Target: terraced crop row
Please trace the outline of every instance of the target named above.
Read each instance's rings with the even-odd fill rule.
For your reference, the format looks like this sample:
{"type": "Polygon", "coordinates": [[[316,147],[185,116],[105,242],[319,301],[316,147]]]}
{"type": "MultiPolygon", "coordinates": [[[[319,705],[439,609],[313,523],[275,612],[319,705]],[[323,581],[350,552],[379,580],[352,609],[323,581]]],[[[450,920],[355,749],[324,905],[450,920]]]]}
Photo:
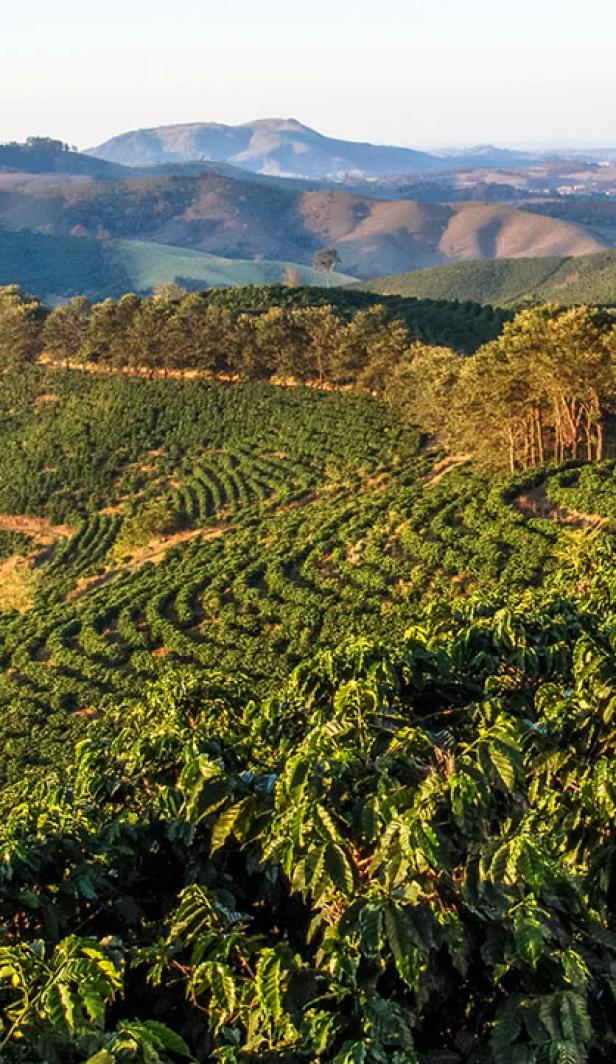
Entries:
{"type": "Polygon", "coordinates": [[[265,456],[257,458],[245,451],[237,450],[218,454],[198,463],[190,477],[170,493],[170,509],[175,513],[179,524],[188,526],[205,522],[220,511],[234,512],[275,495],[289,499],[291,494],[305,489],[314,477],[314,473],[307,464],[277,456],[265,456]]]}
{"type": "Polygon", "coordinates": [[[153,479],[184,480],[193,475],[195,465],[216,474],[220,483],[204,481],[212,500],[184,500],[187,508],[225,505],[230,500],[269,494],[271,484],[279,484],[285,463],[314,471],[360,469],[371,472],[388,462],[412,460],[419,446],[419,431],[403,426],[395,413],[372,399],[305,389],[283,389],[264,384],[221,384],[190,381],[143,381],[115,376],[103,377],[71,371],[59,373],[36,366],[4,375],[0,403],[0,512],[45,517],[55,524],[75,524],[102,510],[132,502],[155,489],[153,479]],[[256,454],[264,466],[258,476],[250,463],[256,454]],[[215,457],[225,450],[231,451],[237,460],[215,457]],[[54,403],[40,403],[41,396],[55,395],[54,403]],[[285,454],[280,468],[275,456],[285,454]]]}
{"type": "Polygon", "coordinates": [[[51,576],[59,573],[73,578],[84,575],[105,557],[115,540],[123,519],[120,514],[106,515],[96,514],[84,521],[75,534],[58,549],[47,567],[47,573],[51,576]]]}
{"type": "MultiPolygon", "coordinates": [[[[357,478],[355,483],[328,487],[291,508],[248,506],[237,511],[232,527],[215,539],[198,537],[171,550],[158,566],[148,564],[136,572],[125,572],[76,601],[57,601],[51,608],[34,610],[17,620],[5,616],[0,621],[0,645],[5,672],[0,687],[0,699],[9,700],[25,695],[57,710],[96,705],[111,694],[135,692],[172,663],[236,669],[253,676],[256,688],[265,690],[273,678],[287,673],[303,654],[369,628],[376,634],[398,634],[413,621],[417,606],[432,584],[443,595],[486,571],[502,572],[510,582],[517,575],[506,567],[514,548],[521,579],[539,572],[553,546],[556,530],[540,521],[527,521],[497,494],[488,494],[480,480],[460,471],[451,475],[448,486],[436,484],[428,490],[418,480],[422,459],[403,473],[392,471],[376,485],[357,478]],[[451,557],[451,536],[455,532],[459,546],[451,557]],[[522,573],[521,554],[528,569],[522,573]]],[[[244,467],[239,459],[227,467],[237,472],[244,467]]]]}

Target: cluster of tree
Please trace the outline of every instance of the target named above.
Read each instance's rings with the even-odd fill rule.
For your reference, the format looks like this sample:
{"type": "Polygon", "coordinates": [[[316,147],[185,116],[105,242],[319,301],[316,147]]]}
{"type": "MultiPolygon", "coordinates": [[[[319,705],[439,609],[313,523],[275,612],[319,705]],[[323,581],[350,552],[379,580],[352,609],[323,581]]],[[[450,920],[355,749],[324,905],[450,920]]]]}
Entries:
{"type": "Polygon", "coordinates": [[[604,456],[606,421],[616,405],[616,326],[611,313],[587,307],[562,308],[548,305],[524,309],[513,320],[505,321],[501,335],[465,359],[449,347],[422,343],[389,308],[376,302],[351,312],[324,302],[306,305],[291,297],[280,306],[257,297],[260,290],[247,294],[185,293],[173,286],[164,286],[152,297],[142,298],[134,294],[92,305],[84,296],[49,311],[13,287],[0,289],[0,364],[32,360],[43,350],[55,361],[67,364],[93,364],[113,370],[163,374],[193,371],[251,381],[281,379],[343,387],[378,396],[403,410],[408,420],[453,449],[475,455],[488,464],[516,469],[573,459],[599,459],[604,456]]]}
{"type": "Polygon", "coordinates": [[[544,306],[521,311],[497,340],[480,348],[472,358],[462,359],[448,349],[416,347],[409,362],[400,368],[400,377],[390,379],[387,394],[402,401],[422,427],[440,437],[449,447],[471,453],[491,465],[509,465],[511,470],[571,459],[600,459],[604,456],[606,420],[616,407],[616,324],[608,313],[588,307],[564,308],[544,306]]]}
{"type": "Polygon", "coordinates": [[[76,148],[60,140],[38,136],[31,136],[26,139],[25,143],[11,142],[0,144],[0,165],[9,169],[27,168],[28,170],[43,171],[48,168],[58,156],[66,152],[76,151],[76,148]]]}
{"type": "Polygon", "coordinates": [[[240,313],[210,304],[205,296],[195,292],[177,298],[166,290],[151,298],[142,299],[130,294],[117,301],[109,300],[92,306],[83,296],[51,311],[41,331],[44,350],[56,361],[91,363],[116,369],[141,369],[164,372],[195,370],[216,375],[231,374],[250,381],[278,377],[340,385],[354,384],[362,391],[380,391],[393,367],[404,358],[413,339],[405,326],[379,305],[358,312],[349,322],[342,320],[330,306],[287,308],[274,306],[262,313],[240,313]]]}
{"type": "MultiPolygon", "coordinates": [[[[0,289],[0,364],[6,366],[33,360],[44,350],[54,360],[67,365],[91,363],[112,369],[167,373],[195,370],[216,375],[234,375],[246,380],[264,380],[280,377],[340,386],[354,386],[358,391],[383,394],[393,374],[406,364],[417,333],[394,312],[398,309],[362,293],[333,294],[331,303],[324,298],[331,293],[318,290],[305,297],[306,290],[278,288],[272,293],[259,289],[185,293],[175,285],[161,286],[152,298],[132,294],[95,304],[80,296],[48,312],[42,304],[23,295],[15,286],[0,289]]],[[[418,330],[419,336],[426,332],[424,321],[418,330]]]]}
{"type": "Polygon", "coordinates": [[[495,307],[484,301],[480,303],[464,300],[421,298],[370,292],[354,286],[331,289],[314,286],[303,286],[288,282],[284,285],[253,285],[212,289],[207,292],[208,303],[239,311],[261,312],[274,306],[297,307],[330,305],[335,308],[337,314],[348,320],[359,311],[368,309],[377,304],[386,307],[390,314],[403,322],[415,337],[429,343],[445,344],[462,353],[472,353],[479,347],[500,335],[504,323],[513,318],[513,311],[500,307],[495,307]]]}
{"type": "MultiPolygon", "coordinates": [[[[261,314],[274,308],[295,309],[330,307],[340,319],[348,322],[359,312],[378,306],[386,308],[389,317],[400,320],[412,335],[425,342],[443,344],[463,353],[470,353],[499,335],[505,322],[511,319],[511,312],[474,303],[377,295],[357,289],[333,289],[288,285],[252,285],[200,291],[199,307],[219,307],[229,311],[234,317],[240,314],[261,314]]],[[[110,286],[120,294],[126,287],[122,277],[110,274],[108,262],[92,241],[73,241],[70,247],[43,246],[50,238],[35,234],[37,240],[28,244],[23,274],[32,277],[32,263],[36,265],[35,274],[49,280],[44,264],[52,253],[61,250],[64,266],[70,262],[70,285],[73,289],[84,272],[96,274],[93,288],[110,286]]],[[[189,292],[177,284],[159,285],[158,296],[178,302],[189,292]]],[[[12,356],[9,348],[0,362],[21,361],[23,357],[34,357],[38,349],[20,343],[12,356]]],[[[7,299],[32,303],[30,297],[22,296],[14,284],[3,289],[0,282],[0,302],[7,299]]],[[[12,242],[7,251],[8,258],[15,257],[19,250],[12,242]]],[[[39,306],[39,319],[45,318],[46,310],[39,306]]]]}

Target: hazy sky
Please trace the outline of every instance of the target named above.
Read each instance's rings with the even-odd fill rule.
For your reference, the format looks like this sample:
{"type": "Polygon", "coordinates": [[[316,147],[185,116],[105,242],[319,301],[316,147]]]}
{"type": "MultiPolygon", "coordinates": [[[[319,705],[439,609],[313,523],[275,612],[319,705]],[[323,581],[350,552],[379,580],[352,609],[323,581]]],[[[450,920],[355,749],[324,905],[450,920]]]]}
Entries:
{"type": "Polygon", "coordinates": [[[204,120],[236,123],[259,117],[295,117],[330,135],[409,145],[570,140],[616,143],[614,108],[616,100],[616,3],[612,0],[434,0],[309,0],[305,5],[288,0],[215,0],[16,0],[3,9],[0,43],[0,141],[36,134],[54,135],[84,148],[127,129],[166,123],[204,120]]]}

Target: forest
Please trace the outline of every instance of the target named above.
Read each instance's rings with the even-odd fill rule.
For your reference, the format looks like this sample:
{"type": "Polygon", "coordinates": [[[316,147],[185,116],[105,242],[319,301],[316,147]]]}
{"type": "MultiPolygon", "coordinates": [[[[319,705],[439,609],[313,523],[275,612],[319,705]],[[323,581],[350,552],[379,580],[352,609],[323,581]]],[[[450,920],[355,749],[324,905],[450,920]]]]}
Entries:
{"type": "Polygon", "coordinates": [[[389,1064],[609,1064],[616,1047],[615,650],[616,457],[613,450],[616,326],[605,310],[544,306],[503,313],[475,305],[387,299],[362,292],[275,287],[185,293],[174,287],[93,305],[82,299],[50,309],[12,287],[0,290],[0,894],[0,1061],[10,1064],[389,1064]]]}

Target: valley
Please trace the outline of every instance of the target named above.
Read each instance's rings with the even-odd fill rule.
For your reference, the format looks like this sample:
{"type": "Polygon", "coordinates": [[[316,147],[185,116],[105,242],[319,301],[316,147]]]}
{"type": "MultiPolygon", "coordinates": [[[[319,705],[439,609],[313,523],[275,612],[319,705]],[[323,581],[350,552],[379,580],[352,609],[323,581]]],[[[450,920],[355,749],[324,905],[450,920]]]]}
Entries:
{"type": "MultiPolygon", "coordinates": [[[[329,248],[337,251],[339,283],[470,260],[583,256],[612,247],[616,231],[609,198],[611,166],[595,163],[586,171],[570,161],[546,161],[516,156],[514,170],[469,168],[470,159],[455,155],[427,164],[419,152],[350,144],[346,170],[333,177],[318,162],[324,149],[315,146],[313,131],[304,145],[306,172],[287,175],[272,162],[278,150],[289,151],[285,137],[304,136],[302,124],[292,122],[270,133],[239,132],[237,144],[254,143],[257,155],[231,151],[236,135],[206,131],[202,155],[199,129],[161,133],[159,143],[183,143],[179,151],[121,149],[121,144],[158,143],[152,131],[122,141],[102,159],[66,149],[63,143],[36,137],[26,144],[0,147],[0,272],[7,282],[19,280],[43,299],[64,299],[74,294],[114,297],[132,289],[145,294],[158,283],[175,281],[201,287],[279,281],[287,273],[302,282],[315,283],[319,275],[310,272],[320,251],[329,248]],[[352,168],[352,153],[382,159],[378,173],[352,168]]],[[[496,164],[496,158],[480,152],[476,160],[496,164]]],[[[513,162],[504,152],[501,165],[513,162]]]]}

